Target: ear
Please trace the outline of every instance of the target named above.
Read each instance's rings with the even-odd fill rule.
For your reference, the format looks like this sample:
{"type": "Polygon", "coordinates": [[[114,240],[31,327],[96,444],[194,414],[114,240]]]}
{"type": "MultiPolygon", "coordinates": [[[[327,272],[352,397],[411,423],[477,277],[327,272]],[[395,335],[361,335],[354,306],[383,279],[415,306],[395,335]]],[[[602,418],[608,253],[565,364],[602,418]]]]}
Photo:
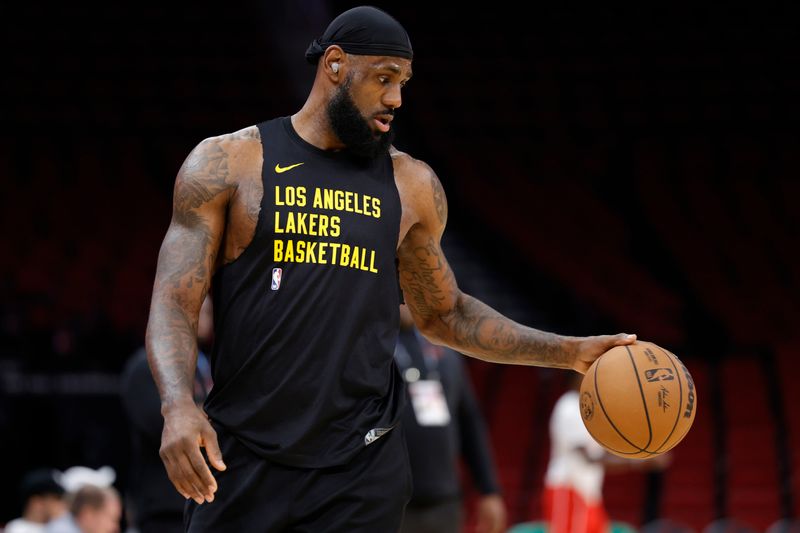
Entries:
{"type": "Polygon", "coordinates": [[[326,50],[320,61],[322,61],[322,67],[327,76],[335,83],[338,83],[344,70],[346,59],[346,55],[342,49],[337,45],[331,45],[326,50]]]}

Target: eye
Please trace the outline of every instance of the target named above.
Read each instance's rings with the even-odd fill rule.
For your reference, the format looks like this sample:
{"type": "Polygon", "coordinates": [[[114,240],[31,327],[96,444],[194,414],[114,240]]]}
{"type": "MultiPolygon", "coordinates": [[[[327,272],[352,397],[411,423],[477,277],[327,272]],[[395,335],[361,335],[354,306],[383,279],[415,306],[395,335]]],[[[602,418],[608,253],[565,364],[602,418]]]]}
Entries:
{"type": "Polygon", "coordinates": [[[382,76],[384,75],[378,77],[379,81],[381,84],[385,84],[389,83],[389,77],[387,76],[382,76]]]}

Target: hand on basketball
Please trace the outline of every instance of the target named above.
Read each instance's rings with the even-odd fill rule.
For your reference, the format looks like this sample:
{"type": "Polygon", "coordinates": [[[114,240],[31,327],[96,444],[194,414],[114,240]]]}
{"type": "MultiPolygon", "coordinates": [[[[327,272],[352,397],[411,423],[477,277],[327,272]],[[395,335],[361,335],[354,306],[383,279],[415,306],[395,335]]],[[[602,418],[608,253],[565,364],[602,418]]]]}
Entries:
{"type": "Polygon", "coordinates": [[[593,362],[611,348],[618,346],[633,344],[637,338],[635,334],[629,334],[622,333],[615,335],[606,335],[586,337],[578,339],[577,348],[573,365],[573,369],[583,374],[585,374],[593,362]]]}
{"type": "Polygon", "coordinates": [[[200,505],[205,501],[212,502],[217,488],[217,484],[199,448],[204,447],[211,464],[215,469],[221,471],[226,469],[219,447],[216,433],[201,408],[193,404],[173,408],[165,412],[160,454],[169,478],[178,491],[186,498],[191,498],[200,505]]]}

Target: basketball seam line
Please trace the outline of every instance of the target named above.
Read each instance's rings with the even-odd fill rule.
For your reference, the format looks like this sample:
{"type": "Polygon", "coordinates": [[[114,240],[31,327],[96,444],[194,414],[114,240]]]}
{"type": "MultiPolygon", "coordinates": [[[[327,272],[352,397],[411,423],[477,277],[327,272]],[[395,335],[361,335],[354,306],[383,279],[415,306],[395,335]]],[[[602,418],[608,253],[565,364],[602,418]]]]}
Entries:
{"type": "Polygon", "coordinates": [[[607,445],[605,445],[608,449],[623,455],[631,455],[643,453],[651,455],[657,455],[652,452],[650,452],[637,446],[627,439],[616,426],[608,415],[602,402],[597,384],[597,378],[601,359],[598,359],[594,374],[594,388],[597,399],[601,409],[606,419],[614,430],[630,445],[638,451],[626,452],[612,448],[607,445]]]}
{"type": "Polygon", "coordinates": [[[638,369],[629,346],[625,346],[632,364],[639,388],[642,401],[648,426],[649,437],[647,443],[643,448],[650,453],[647,449],[651,443],[653,438],[653,433],[652,426],[649,415],[649,411],[646,398],[644,393],[642,384],[638,373],[638,369]]]}
{"type": "Polygon", "coordinates": [[[681,377],[674,360],[671,358],[675,355],[659,347],[667,356],[675,371],[679,386],[679,403],[676,411],[677,417],[671,430],[662,443],[655,451],[657,452],[663,448],[674,433],[679,421],[680,421],[681,409],[683,402],[681,377]]]}

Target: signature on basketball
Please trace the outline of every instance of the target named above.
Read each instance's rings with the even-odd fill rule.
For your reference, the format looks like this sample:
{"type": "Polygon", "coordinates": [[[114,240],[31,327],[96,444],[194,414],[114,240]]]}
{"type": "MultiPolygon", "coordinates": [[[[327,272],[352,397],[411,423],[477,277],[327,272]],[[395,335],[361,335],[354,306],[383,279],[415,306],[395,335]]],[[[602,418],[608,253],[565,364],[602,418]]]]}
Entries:
{"type": "Polygon", "coordinates": [[[666,412],[670,407],[668,400],[669,392],[667,388],[662,385],[658,393],[658,403],[659,407],[661,407],[663,412],[666,412]]]}

